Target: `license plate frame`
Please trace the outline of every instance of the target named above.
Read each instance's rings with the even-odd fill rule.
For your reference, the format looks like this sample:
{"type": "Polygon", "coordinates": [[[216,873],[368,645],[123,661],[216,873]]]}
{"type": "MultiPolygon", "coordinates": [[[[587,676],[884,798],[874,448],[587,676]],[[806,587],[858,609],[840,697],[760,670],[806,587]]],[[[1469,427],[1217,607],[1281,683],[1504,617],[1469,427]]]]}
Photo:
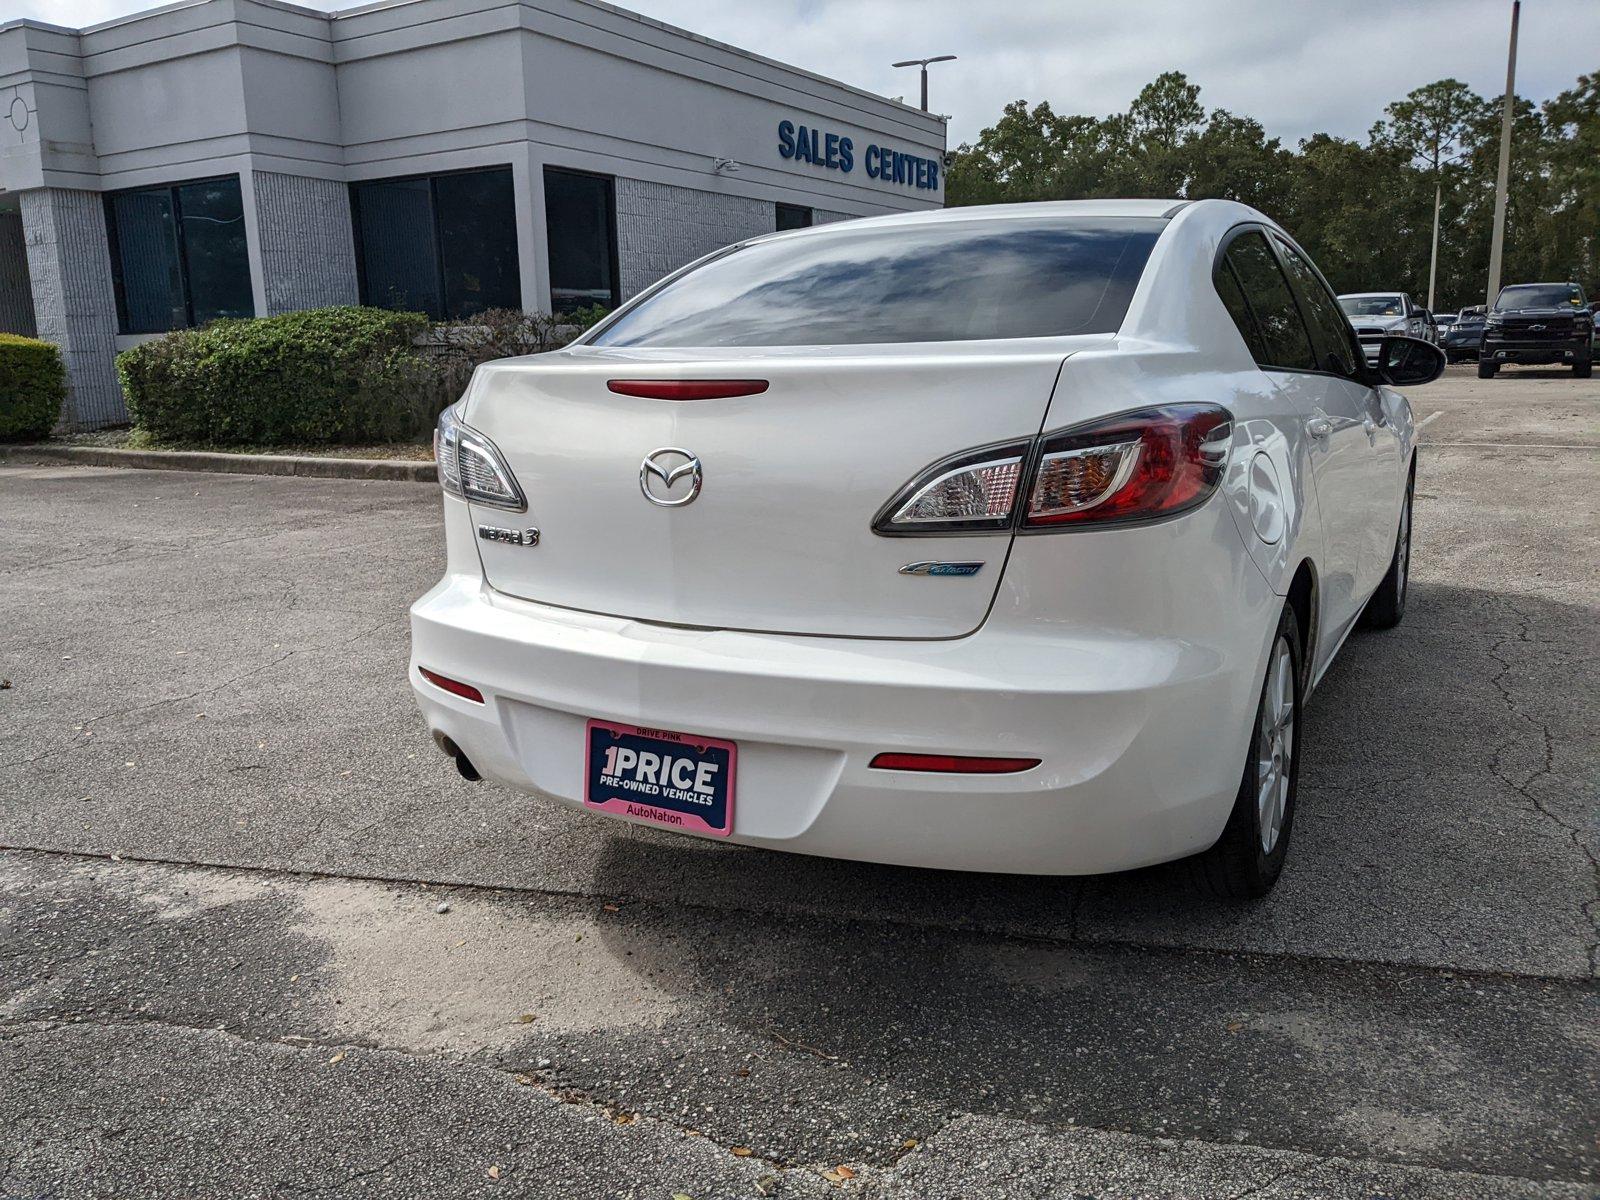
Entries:
{"type": "Polygon", "coordinates": [[[737,771],[737,744],[732,740],[591,718],[586,723],[583,792],[583,806],[637,823],[718,838],[726,838],[733,832],[737,771]],[[642,762],[641,754],[657,755],[655,762],[642,762]]]}

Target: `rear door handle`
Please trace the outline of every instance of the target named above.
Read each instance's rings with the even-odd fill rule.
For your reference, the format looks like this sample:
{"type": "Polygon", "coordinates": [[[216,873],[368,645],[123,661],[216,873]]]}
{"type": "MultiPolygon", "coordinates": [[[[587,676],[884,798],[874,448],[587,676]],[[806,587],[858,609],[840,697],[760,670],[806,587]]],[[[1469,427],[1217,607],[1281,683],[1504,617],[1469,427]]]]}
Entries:
{"type": "Polygon", "coordinates": [[[1333,424],[1329,419],[1319,416],[1308,418],[1305,423],[1306,432],[1313,438],[1321,440],[1326,438],[1333,432],[1333,424]]]}

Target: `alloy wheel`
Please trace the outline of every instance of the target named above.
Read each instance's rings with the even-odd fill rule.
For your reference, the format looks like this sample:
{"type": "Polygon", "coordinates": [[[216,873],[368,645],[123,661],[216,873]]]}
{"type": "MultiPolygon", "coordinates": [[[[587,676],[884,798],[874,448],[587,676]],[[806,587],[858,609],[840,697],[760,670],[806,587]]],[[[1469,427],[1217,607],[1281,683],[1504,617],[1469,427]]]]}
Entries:
{"type": "Polygon", "coordinates": [[[1280,839],[1287,814],[1294,746],[1295,699],[1293,658],[1287,638],[1279,637],[1274,646],[1259,721],[1257,769],[1257,797],[1258,817],[1262,854],[1270,855],[1280,839]]]}
{"type": "Polygon", "coordinates": [[[1396,560],[1397,572],[1396,584],[1398,598],[1403,603],[1407,592],[1409,564],[1409,545],[1411,532],[1412,500],[1409,488],[1402,509],[1396,560]]]}

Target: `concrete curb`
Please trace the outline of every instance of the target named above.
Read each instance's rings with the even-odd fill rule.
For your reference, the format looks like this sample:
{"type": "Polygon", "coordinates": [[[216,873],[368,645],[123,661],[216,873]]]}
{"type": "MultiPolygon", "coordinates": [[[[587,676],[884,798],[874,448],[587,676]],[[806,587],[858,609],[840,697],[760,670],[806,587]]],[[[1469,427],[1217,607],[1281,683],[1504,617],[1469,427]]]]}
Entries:
{"type": "Polygon", "coordinates": [[[106,447],[46,445],[0,445],[0,462],[25,463],[65,463],[73,465],[162,470],[202,471],[220,473],[436,483],[436,465],[431,461],[418,461],[180,451],[119,449],[106,447]]]}

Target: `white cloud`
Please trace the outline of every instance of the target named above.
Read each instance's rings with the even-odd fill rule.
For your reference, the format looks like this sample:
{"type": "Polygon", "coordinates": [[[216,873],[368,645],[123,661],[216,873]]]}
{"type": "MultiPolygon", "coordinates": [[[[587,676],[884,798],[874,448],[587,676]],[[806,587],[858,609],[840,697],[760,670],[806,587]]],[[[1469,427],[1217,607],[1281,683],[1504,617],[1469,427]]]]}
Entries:
{"type": "MultiPolygon", "coordinates": [[[[731,0],[632,0],[627,8],[886,95],[918,96],[917,72],[890,68],[896,59],[954,52],[960,60],[932,68],[932,108],[951,114],[951,145],[974,138],[1009,99],[1048,100],[1057,111],[1103,114],[1125,108],[1139,88],[1162,70],[1181,69],[1202,87],[1202,102],[1255,117],[1289,144],[1314,131],[1362,136],[1389,102],[1427,82],[1454,75],[1488,96],[1503,90],[1505,41],[1511,6],[1504,0],[1122,0],[1113,5],[1074,0],[731,0]]],[[[1530,0],[1522,14],[1518,92],[1540,101],[1571,85],[1578,74],[1600,69],[1600,4],[1570,0],[1530,0]]],[[[26,16],[77,27],[147,7],[136,0],[0,0],[4,18],[26,16]]]]}

